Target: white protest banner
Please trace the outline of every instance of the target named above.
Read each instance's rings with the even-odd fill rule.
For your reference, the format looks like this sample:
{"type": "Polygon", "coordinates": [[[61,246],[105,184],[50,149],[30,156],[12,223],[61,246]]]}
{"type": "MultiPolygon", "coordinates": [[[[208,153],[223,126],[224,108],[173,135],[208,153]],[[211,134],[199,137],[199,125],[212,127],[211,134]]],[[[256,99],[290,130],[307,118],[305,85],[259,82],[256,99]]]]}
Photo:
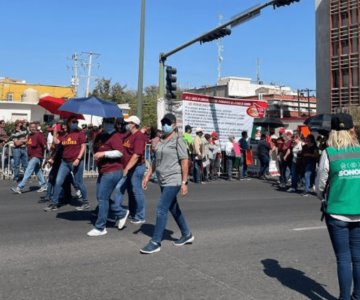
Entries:
{"type": "Polygon", "coordinates": [[[228,136],[233,135],[238,140],[241,136],[241,131],[247,131],[249,137],[251,134],[254,117],[259,118],[264,117],[267,106],[267,102],[258,100],[246,100],[230,98],[212,97],[204,95],[189,93],[182,93],[182,106],[180,110],[182,111],[182,126],[189,125],[194,128],[201,127],[204,133],[210,134],[215,131],[219,134],[219,138],[222,145],[226,143],[228,136]]]}

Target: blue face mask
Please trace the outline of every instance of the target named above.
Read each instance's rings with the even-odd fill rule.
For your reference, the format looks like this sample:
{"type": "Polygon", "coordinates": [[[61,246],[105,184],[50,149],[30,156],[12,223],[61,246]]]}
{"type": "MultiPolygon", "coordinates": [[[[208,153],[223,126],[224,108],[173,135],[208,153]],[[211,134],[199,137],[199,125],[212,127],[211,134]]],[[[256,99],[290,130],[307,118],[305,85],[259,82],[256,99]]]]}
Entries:
{"type": "Polygon", "coordinates": [[[173,132],[174,129],[171,125],[165,124],[162,126],[162,130],[165,135],[167,135],[173,132]]]}
{"type": "Polygon", "coordinates": [[[71,124],[70,126],[70,130],[73,131],[77,130],[78,129],[78,125],[76,122],[75,124],[71,124]]]}
{"type": "Polygon", "coordinates": [[[115,131],[114,124],[110,123],[104,123],[103,122],[102,127],[104,131],[105,132],[109,134],[110,134],[115,131]]]}

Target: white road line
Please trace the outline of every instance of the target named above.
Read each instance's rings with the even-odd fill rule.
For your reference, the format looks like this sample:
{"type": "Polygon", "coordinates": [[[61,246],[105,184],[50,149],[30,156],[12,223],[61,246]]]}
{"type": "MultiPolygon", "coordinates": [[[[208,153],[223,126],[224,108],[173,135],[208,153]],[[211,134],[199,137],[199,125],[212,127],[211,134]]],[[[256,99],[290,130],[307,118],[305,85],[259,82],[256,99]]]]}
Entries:
{"type": "Polygon", "coordinates": [[[326,229],[326,226],[314,226],[316,227],[311,227],[295,228],[291,230],[298,231],[302,231],[313,230],[322,229],[326,229]]]}

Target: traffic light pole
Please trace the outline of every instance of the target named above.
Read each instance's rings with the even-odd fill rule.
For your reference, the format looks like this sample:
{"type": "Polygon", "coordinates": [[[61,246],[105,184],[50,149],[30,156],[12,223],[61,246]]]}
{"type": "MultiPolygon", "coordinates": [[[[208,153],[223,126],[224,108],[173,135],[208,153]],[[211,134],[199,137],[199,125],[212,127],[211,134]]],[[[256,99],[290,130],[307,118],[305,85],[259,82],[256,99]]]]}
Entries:
{"type": "Polygon", "coordinates": [[[201,35],[178,47],[170,51],[165,53],[161,53],[159,61],[160,61],[159,84],[159,96],[160,98],[164,97],[165,90],[164,87],[164,64],[167,58],[172,55],[193,44],[202,40],[207,36],[212,34],[223,28],[233,25],[233,27],[254,17],[258,15],[262,9],[275,3],[277,0],[273,0],[254,7],[237,16],[229,21],[201,35]]]}
{"type": "Polygon", "coordinates": [[[160,53],[160,57],[159,74],[159,94],[160,98],[163,98],[165,94],[164,76],[164,62],[166,61],[161,59],[161,55],[160,53]]]}

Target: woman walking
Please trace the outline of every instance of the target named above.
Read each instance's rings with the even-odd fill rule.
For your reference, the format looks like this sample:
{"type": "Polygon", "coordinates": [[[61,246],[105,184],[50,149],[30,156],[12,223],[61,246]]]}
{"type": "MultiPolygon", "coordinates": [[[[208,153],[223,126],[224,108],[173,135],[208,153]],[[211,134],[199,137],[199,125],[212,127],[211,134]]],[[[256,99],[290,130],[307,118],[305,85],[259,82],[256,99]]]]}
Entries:
{"type": "Polygon", "coordinates": [[[318,196],[322,199],[326,199],[326,205],[323,209],[328,230],[337,261],[337,270],[340,293],[339,299],[344,300],[351,300],[360,299],[360,203],[359,199],[360,191],[360,147],[356,135],[352,119],[350,115],[341,113],[333,116],[328,142],[328,147],[323,152],[320,159],[318,174],[316,182],[316,189],[318,196]],[[353,292],[351,296],[351,288],[353,282],[353,292]]]}
{"type": "MultiPolygon", "coordinates": [[[[120,133],[117,132],[115,128],[115,118],[104,118],[102,125],[103,130],[96,138],[94,142],[94,160],[96,161],[99,174],[96,187],[96,195],[98,203],[98,214],[94,229],[88,232],[87,235],[93,237],[107,234],[106,225],[109,209],[110,197],[118,183],[123,178],[123,162],[122,157],[124,152],[123,141],[120,133]]],[[[121,210],[114,212],[118,228],[122,229],[125,224],[128,214],[128,210],[121,216],[121,210]]]]}
{"type": "Polygon", "coordinates": [[[63,149],[62,158],[57,175],[52,199],[50,205],[44,208],[45,212],[55,211],[59,208],[60,204],[59,202],[62,191],[63,184],[70,173],[73,178],[74,184],[81,192],[82,198],[82,205],[76,208],[79,210],[84,210],[90,208],[87,196],[87,190],[83,181],[84,157],[86,146],[86,136],[78,127],[78,120],[74,115],[67,119],[67,125],[68,131],[62,136],[58,136],[56,130],[54,130],[54,144],[61,144],[63,149]]]}
{"type": "Polygon", "coordinates": [[[143,188],[146,189],[154,169],[156,168],[157,176],[161,190],[161,194],[156,213],[156,222],[152,238],[146,246],[139,251],[144,254],[150,254],[160,251],[161,243],[164,231],[166,227],[168,211],[170,211],[181,231],[181,238],[174,242],[174,246],[182,246],[193,242],[194,238],[188,227],[184,216],[181,211],[177,200],[177,196],[180,190],[183,197],[188,193],[188,155],[186,145],[182,137],[179,137],[176,131],[176,117],[172,114],[166,114],[161,121],[163,135],[156,147],[155,152],[156,157],[151,168],[147,173],[143,180],[143,188]]]}

